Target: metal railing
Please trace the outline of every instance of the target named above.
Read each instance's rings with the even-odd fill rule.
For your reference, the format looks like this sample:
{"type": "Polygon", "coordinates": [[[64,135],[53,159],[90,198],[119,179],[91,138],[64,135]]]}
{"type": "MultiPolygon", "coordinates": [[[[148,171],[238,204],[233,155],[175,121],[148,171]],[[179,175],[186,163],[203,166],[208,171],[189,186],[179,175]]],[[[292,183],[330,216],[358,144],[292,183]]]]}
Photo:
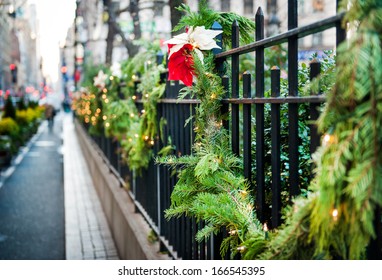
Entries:
{"type": "MultiPolygon", "coordinates": [[[[288,31],[268,38],[264,38],[264,17],[260,7],[256,15],[256,42],[243,46],[239,46],[239,28],[235,22],[232,27],[232,49],[216,54],[216,66],[223,72],[223,64],[230,59],[231,68],[230,77],[224,75],[221,80],[227,91],[227,96],[223,101],[222,111],[229,112],[230,120],[222,124],[230,131],[232,152],[243,157],[244,175],[250,182],[257,182],[252,187],[255,196],[257,215],[261,222],[271,221],[270,226],[275,228],[281,224],[281,180],[289,180],[289,196],[295,196],[300,193],[299,182],[299,119],[298,112],[299,104],[310,104],[310,120],[316,120],[318,116],[317,105],[325,101],[325,95],[313,94],[309,96],[298,96],[298,39],[313,34],[332,28],[336,28],[336,46],[346,39],[346,32],[341,26],[343,12],[303,27],[297,27],[297,0],[288,0],[288,31]],[[280,97],[280,69],[274,66],[271,71],[271,97],[264,97],[265,88],[264,81],[265,77],[264,50],[272,46],[279,45],[287,42],[288,97],[280,97]],[[280,107],[283,103],[288,105],[288,131],[289,137],[288,144],[289,178],[282,178],[280,166],[280,107]],[[244,73],[242,77],[243,97],[239,99],[240,83],[239,56],[251,52],[256,52],[255,89],[252,88],[250,73],[244,73]],[[271,129],[271,185],[272,199],[271,204],[267,205],[265,194],[265,165],[267,160],[264,147],[264,129],[271,129]],[[264,116],[264,108],[267,103],[271,105],[271,127],[265,127],[264,116]],[[256,155],[252,159],[251,146],[254,140],[256,144],[256,155]],[[255,139],[253,139],[252,114],[255,118],[255,139]],[[252,178],[252,167],[255,162],[257,178],[252,178]]],[[[175,259],[220,259],[219,248],[221,239],[226,235],[225,231],[205,242],[197,243],[195,239],[196,232],[204,224],[184,217],[177,219],[165,220],[164,211],[169,208],[171,193],[176,183],[176,179],[165,166],[158,166],[151,162],[148,168],[140,175],[133,176],[126,166],[122,166],[118,143],[104,137],[93,137],[107,158],[112,170],[121,181],[128,180],[131,187],[129,192],[136,205],[136,210],[142,214],[159,237],[162,251],[166,251],[175,259]]],[[[184,126],[185,122],[193,113],[198,100],[192,99],[176,100],[181,86],[178,82],[167,82],[165,94],[158,104],[158,120],[163,117],[167,122],[164,133],[165,139],[170,136],[177,155],[186,155],[191,153],[194,136],[191,122],[184,126]]],[[[375,248],[370,248],[370,257],[381,258],[380,241],[382,236],[380,222],[376,221],[378,239],[375,248]]],[[[314,125],[310,125],[310,150],[312,154],[321,141],[314,125]]],[[[312,79],[320,73],[320,63],[316,61],[310,65],[310,78],[312,79]]],[[[157,143],[154,147],[155,152],[159,151],[166,143],[157,143]]],[[[143,105],[137,100],[138,110],[143,105]]]]}

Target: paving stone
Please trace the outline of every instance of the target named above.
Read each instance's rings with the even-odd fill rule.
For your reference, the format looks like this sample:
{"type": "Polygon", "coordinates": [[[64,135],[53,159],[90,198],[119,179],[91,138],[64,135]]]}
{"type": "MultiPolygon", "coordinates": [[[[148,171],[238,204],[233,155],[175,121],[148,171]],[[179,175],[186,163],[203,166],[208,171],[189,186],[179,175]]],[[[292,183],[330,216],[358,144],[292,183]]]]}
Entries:
{"type": "Polygon", "coordinates": [[[64,119],[64,130],[63,134],[64,144],[64,173],[65,191],[66,243],[66,247],[69,252],[66,257],[68,259],[84,259],[89,260],[96,259],[118,259],[118,255],[108,226],[106,218],[91,180],[90,174],[81,151],[75,131],[71,116],[67,115],[64,119]]]}

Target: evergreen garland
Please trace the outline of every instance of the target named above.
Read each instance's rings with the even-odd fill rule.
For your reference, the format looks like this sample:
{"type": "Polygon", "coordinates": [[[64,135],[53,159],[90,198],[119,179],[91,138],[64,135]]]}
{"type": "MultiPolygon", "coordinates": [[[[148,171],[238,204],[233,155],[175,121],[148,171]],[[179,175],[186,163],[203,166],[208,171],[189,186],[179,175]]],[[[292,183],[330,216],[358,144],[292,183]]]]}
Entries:
{"type": "Polygon", "coordinates": [[[199,12],[192,12],[189,6],[185,4],[181,4],[181,6],[176,8],[185,14],[174,28],[174,31],[178,31],[192,26],[205,26],[206,29],[211,29],[211,28],[215,21],[221,24],[223,32],[223,46],[231,46],[232,25],[234,21],[238,22],[240,33],[240,43],[247,44],[253,42],[254,38],[255,27],[255,23],[247,18],[230,12],[216,12],[209,8],[207,1],[203,0],[199,4],[199,12]]]}
{"type": "Polygon", "coordinates": [[[349,10],[346,17],[347,21],[356,25],[356,32],[349,42],[342,44],[338,51],[336,82],[332,92],[328,96],[326,107],[318,122],[321,132],[325,133],[323,144],[315,156],[316,166],[316,176],[310,188],[315,193],[307,199],[298,199],[293,208],[289,209],[285,225],[279,231],[271,241],[266,251],[261,257],[268,259],[289,259],[301,258],[308,259],[323,258],[362,259],[366,258],[366,248],[375,236],[373,221],[376,208],[382,204],[382,155],[381,151],[382,139],[382,70],[380,66],[382,62],[381,34],[382,28],[382,2],[375,0],[357,1],[353,0],[345,3],[349,10]]]}

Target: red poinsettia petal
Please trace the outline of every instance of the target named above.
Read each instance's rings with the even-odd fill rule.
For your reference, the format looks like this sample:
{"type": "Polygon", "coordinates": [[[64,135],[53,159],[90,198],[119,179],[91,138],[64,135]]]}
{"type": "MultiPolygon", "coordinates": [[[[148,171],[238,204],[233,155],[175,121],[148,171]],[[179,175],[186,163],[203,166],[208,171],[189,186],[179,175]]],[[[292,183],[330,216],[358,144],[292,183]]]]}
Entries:
{"type": "MultiPolygon", "coordinates": [[[[190,52],[193,48],[191,44],[186,44],[177,52],[173,53],[170,59],[168,65],[169,73],[168,80],[180,80],[187,86],[192,86],[194,72],[193,69],[193,60],[192,56],[190,52]]],[[[169,45],[169,50],[170,50],[173,45],[169,45]]]]}

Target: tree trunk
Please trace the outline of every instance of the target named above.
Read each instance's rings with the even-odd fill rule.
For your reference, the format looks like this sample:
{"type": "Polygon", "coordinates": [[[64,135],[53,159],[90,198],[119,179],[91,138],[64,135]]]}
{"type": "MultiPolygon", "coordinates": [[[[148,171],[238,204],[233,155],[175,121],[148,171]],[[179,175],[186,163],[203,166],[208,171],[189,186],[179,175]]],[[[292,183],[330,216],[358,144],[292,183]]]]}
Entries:
{"type": "Polygon", "coordinates": [[[125,46],[129,57],[133,57],[138,53],[139,47],[133,44],[133,41],[141,38],[141,32],[139,14],[139,0],[131,0],[129,7],[122,9],[123,11],[128,10],[133,20],[134,27],[133,30],[134,38],[130,39],[126,38],[125,34],[121,29],[117,22],[116,18],[121,12],[114,9],[112,4],[112,0],[103,0],[104,5],[104,9],[108,12],[108,33],[106,41],[107,44],[106,49],[106,54],[105,63],[110,66],[112,62],[112,57],[114,45],[114,39],[116,34],[119,34],[121,36],[123,45],[125,46]]]}
{"type": "MultiPolygon", "coordinates": [[[[137,40],[141,38],[141,31],[139,13],[139,0],[131,0],[130,3],[130,7],[129,11],[131,16],[133,20],[133,30],[134,40],[137,40]]],[[[129,52],[129,56],[133,56],[138,53],[139,48],[138,46],[131,44],[129,46],[125,46],[127,47],[129,52]]]]}
{"type": "MultiPolygon", "coordinates": [[[[172,29],[178,24],[183,14],[183,13],[179,11],[176,9],[175,8],[179,6],[183,3],[187,3],[186,2],[185,0],[169,0],[170,9],[171,13],[171,23],[172,29]]],[[[181,31],[173,32],[172,30],[172,36],[183,32],[185,31],[179,30],[181,31]]]]}
{"type": "Polygon", "coordinates": [[[108,21],[107,19],[108,27],[108,32],[106,40],[106,49],[105,64],[110,66],[112,63],[112,59],[114,44],[114,40],[116,32],[113,22],[112,18],[113,17],[109,15],[113,12],[112,1],[110,0],[104,0],[103,2],[104,6],[104,10],[108,12],[108,21]]]}

